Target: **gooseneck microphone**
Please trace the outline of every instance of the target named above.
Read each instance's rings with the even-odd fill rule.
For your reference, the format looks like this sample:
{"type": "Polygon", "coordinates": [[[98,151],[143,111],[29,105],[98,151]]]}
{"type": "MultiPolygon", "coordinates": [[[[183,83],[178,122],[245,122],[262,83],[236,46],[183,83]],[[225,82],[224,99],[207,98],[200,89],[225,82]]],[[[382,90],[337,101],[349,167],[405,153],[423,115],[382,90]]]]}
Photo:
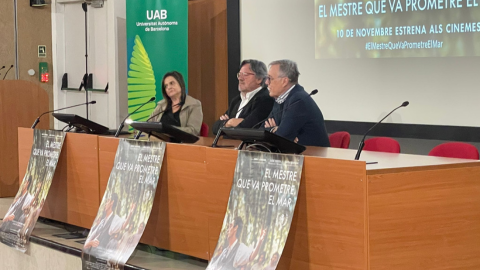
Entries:
{"type": "MultiPolygon", "coordinates": [[[[218,131],[214,140],[212,144],[212,147],[217,147],[217,144],[220,137],[222,133],[223,125],[218,131]]],[[[299,99],[285,107],[283,110],[279,111],[278,111],[272,116],[277,116],[275,115],[279,113],[285,111],[292,106],[305,99],[306,97],[299,99]]],[[[253,127],[252,125],[252,129],[254,129],[272,117],[267,117],[254,125],[253,127]]],[[[318,93],[318,91],[319,90],[315,89],[308,95],[309,97],[314,95],[318,93]]]]}
{"type": "MultiPolygon", "coordinates": [[[[9,71],[14,67],[13,63],[6,72],[3,78],[3,80],[4,80],[9,71]]],[[[1,67],[3,68],[6,66],[1,67]]]]}
{"type": "Polygon", "coordinates": [[[2,66],[0,69],[1,70],[5,68],[5,66],[2,66]]]}
{"type": "Polygon", "coordinates": [[[409,105],[409,103],[410,102],[406,101],[399,106],[394,109],[378,122],[369,129],[364,135],[361,141],[360,141],[359,145],[355,158],[355,160],[359,160],[361,152],[362,152],[364,146],[364,142],[366,137],[368,133],[372,130],[385,119],[395,111],[400,108],[403,107],[405,107],[409,105]]]}
{"type": "MultiPolygon", "coordinates": [[[[146,120],[145,122],[150,122],[148,121],[156,117],[162,113],[163,113],[167,110],[169,109],[167,108],[163,110],[162,110],[154,115],[153,115],[146,120]]],[[[181,102],[180,102],[176,104],[172,105],[172,110],[173,108],[174,107],[181,106],[186,103],[183,101],[181,102]]],[[[134,139],[138,139],[141,135],[142,133],[140,130],[134,138],[134,139]]]]}
{"type": "Polygon", "coordinates": [[[89,101],[91,102],[79,104],[67,107],[54,110],[48,111],[43,113],[38,117],[36,119],[31,128],[34,129],[35,129],[36,125],[40,122],[40,118],[44,115],[50,113],[67,109],[71,108],[85,105],[90,104],[96,104],[96,101],[89,101]]]}
{"type": "Polygon", "coordinates": [[[125,121],[127,120],[129,116],[130,116],[136,112],[145,105],[155,100],[155,97],[151,97],[148,101],[144,103],[136,109],[131,113],[129,113],[121,123],[118,128],[115,134],[115,137],[118,137],[120,133],[124,126],[125,121]]]}

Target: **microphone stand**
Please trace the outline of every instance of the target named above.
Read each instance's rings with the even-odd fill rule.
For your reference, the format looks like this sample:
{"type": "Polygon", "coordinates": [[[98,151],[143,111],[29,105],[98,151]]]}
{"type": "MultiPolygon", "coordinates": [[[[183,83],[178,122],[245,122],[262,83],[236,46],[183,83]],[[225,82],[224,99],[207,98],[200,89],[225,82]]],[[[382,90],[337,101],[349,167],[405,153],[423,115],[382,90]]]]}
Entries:
{"type": "MultiPolygon", "coordinates": [[[[89,79],[88,72],[88,38],[87,17],[87,11],[88,11],[86,2],[85,2],[83,3],[82,4],[82,8],[84,12],[85,20],[85,74],[83,78],[83,83],[82,83],[85,90],[85,95],[87,107],[86,105],[86,117],[87,121],[89,119],[88,94],[89,79]]],[[[82,85],[81,85],[79,90],[81,90],[82,85]]]]}
{"type": "MultiPolygon", "coordinates": [[[[45,112],[43,113],[38,117],[37,117],[32,126],[31,129],[35,129],[36,125],[40,122],[40,119],[43,115],[54,112],[67,109],[84,105],[87,105],[84,103],[80,104],[79,104],[67,107],[54,110],[45,112]]],[[[96,104],[96,101],[91,101],[88,103],[92,104],[96,104]]]]}
{"type": "Polygon", "coordinates": [[[372,130],[385,119],[394,112],[398,109],[402,107],[405,107],[409,105],[409,103],[410,102],[406,101],[399,106],[394,109],[378,122],[367,131],[364,135],[362,139],[359,144],[359,145],[355,158],[355,160],[359,160],[359,158],[363,149],[365,139],[368,133],[372,130]]]}
{"type": "Polygon", "coordinates": [[[2,80],[5,80],[5,78],[10,70],[15,66],[13,65],[11,65],[9,69],[8,69],[4,75],[4,76],[2,80]]]}
{"type": "Polygon", "coordinates": [[[224,124],[218,131],[214,140],[212,144],[212,147],[218,147],[217,144],[221,135],[223,134],[224,124]]]}
{"type": "Polygon", "coordinates": [[[122,121],[115,134],[115,137],[117,137],[121,134],[120,133],[124,126],[124,124],[127,118],[136,112],[141,108],[147,104],[155,100],[155,97],[153,97],[148,100],[148,101],[144,103],[136,109],[131,113],[127,115],[123,121],[122,121]]]}

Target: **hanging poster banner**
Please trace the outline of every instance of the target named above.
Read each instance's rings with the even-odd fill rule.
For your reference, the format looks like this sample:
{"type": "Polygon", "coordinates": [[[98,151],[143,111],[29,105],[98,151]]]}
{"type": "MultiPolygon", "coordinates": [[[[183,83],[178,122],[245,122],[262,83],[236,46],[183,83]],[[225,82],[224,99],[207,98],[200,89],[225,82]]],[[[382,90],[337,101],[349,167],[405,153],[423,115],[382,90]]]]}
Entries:
{"type": "Polygon", "coordinates": [[[303,164],[303,156],[265,153],[261,152],[239,151],[231,192],[222,228],[217,245],[207,270],[227,270],[252,269],[271,270],[275,269],[282,253],[288,236],[297,199],[303,164]]]}
{"type": "Polygon", "coordinates": [[[142,235],[150,215],[153,203],[165,151],[165,143],[121,139],[117,150],[113,168],[98,212],[83,248],[82,257],[82,270],[123,269],[126,262],[135,249],[142,235]]]}
{"type": "Polygon", "coordinates": [[[0,241],[5,244],[18,250],[25,252],[28,245],[30,236],[42,209],[46,198],[48,194],[62,148],[65,136],[64,132],[49,130],[39,130],[35,129],[34,133],[32,150],[26,172],[19,189],[8,211],[3,219],[3,223],[0,227],[0,241]]]}
{"type": "MultiPolygon", "coordinates": [[[[154,95],[157,102],[163,99],[162,92],[162,79],[165,73],[176,70],[182,74],[188,90],[188,0],[146,0],[142,1],[134,0],[126,0],[127,20],[127,42],[128,76],[128,112],[131,113],[154,95]]],[[[156,105],[152,102],[146,105],[129,118],[135,121],[146,121],[156,105]]]]}

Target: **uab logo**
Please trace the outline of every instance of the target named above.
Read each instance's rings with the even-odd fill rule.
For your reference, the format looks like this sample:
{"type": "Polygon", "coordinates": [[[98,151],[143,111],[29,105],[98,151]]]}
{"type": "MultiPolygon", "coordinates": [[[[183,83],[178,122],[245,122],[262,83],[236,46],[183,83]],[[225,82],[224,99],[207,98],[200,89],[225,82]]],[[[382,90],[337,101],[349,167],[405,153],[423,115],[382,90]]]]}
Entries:
{"type": "Polygon", "coordinates": [[[158,19],[162,19],[162,20],[167,18],[167,10],[147,10],[147,19],[150,20],[158,19]]]}

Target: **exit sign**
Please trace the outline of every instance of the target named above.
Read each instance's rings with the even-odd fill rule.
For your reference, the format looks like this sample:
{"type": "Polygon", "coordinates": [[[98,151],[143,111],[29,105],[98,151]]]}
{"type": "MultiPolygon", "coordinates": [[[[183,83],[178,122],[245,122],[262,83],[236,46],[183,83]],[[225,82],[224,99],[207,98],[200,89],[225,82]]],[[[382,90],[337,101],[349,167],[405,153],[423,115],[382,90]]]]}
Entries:
{"type": "Polygon", "coordinates": [[[41,58],[46,58],[46,45],[38,45],[38,57],[41,58]]]}

